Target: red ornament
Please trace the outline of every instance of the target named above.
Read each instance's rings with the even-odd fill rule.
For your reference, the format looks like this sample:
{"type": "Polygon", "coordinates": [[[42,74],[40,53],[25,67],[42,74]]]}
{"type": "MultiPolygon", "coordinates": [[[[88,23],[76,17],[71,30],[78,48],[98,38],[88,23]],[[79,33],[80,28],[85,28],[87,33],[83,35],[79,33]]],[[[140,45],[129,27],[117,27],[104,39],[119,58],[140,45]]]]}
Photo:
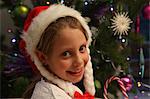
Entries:
{"type": "Polygon", "coordinates": [[[150,18],[150,5],[146,5],[143,9],[143,14],[144,18],[149,20],[150,18]]]}
{"type": "Polygon", "coordinates": [[[124,77],[122,77],[121,80],[124,84],[127,91],[130,91],[133,85],[132,86],[132,81],[130,77],[126,76],[124,77]]]}

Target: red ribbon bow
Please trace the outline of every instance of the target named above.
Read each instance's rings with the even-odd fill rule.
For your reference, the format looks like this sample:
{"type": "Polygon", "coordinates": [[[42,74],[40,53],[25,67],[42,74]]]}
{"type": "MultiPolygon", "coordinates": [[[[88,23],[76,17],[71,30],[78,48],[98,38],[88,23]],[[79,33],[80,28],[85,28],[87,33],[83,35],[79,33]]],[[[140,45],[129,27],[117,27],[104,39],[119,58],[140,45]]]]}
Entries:
{"type": "Polygon", "coordinates": [[[79,92],[75,91],[74,95],[74,99],[94,99],[94,96],[91,95],[87,92],[85,92],[82,96],[79,92]]]}

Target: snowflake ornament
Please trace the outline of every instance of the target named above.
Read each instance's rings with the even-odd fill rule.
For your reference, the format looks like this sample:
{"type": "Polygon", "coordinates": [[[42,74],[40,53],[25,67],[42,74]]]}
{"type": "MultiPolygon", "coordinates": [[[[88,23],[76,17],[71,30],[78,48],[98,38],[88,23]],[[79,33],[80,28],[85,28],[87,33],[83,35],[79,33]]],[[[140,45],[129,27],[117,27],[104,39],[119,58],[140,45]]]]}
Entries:
{"type": "Polygon", "coordinates": [[[126,12],[122,13],[115,13],[115,17],[114,15],[113,19],[111,19],[112,23],[111,29],[112,27],[114,32],[115,31],[114,35],[119,35],[120,38],[122,35],[128,35],[127,31],[129,31],[127,30],[131,28],[129,27],[130,23],[132,23],[131,19],[126,15],[129,13],[124,13],[126,12]]]}

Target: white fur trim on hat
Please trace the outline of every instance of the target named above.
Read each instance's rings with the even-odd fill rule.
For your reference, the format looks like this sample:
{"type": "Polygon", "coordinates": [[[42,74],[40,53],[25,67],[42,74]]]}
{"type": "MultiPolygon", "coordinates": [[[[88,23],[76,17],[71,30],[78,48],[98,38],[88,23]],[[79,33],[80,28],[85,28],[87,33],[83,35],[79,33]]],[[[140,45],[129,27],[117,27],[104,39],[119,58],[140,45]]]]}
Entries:
{"type": "MultiPolygon", "coordinates": [[[[65,6],[63,5],[52,5],[47,9],[41,12],[34,18],[33,19],[27,31],[24,31],[22,37],[26,43],[26,49],[28,53],[31,57],[32,60],[41,74],[43,76],[49,80],[56,84],[63,89],[72,96],[73,96],[74,92],[77,91],[81,93],[82,95],[82,93],[79,88],[78,88],[71,83],[65,81],[55,76],[47,70],[44,67],[39,60],[36,54],[35,55],[35,50],[38,43],[42,34],[44,31],[48,26],[48,25],[56,20],[61,17],[70,16],[71,16],[77,19],[81,24],[86,31],[88,35],[88,46],[90,45],[92,38],[91,40],[91,35],[92,35],[90,30],[85,20],[81,15],[80,13],[73,9],[65,6]],[[25,33],[26,32],[28,33],[25,33]]],[[[96,94],[95,93],[95,90],[93,78],[93,71],[92,66],[90,58],[89,61],[86,66],[85,69],[84,80],[84,84],[86,91],[87,91],[92,95],[96,94]]]]}

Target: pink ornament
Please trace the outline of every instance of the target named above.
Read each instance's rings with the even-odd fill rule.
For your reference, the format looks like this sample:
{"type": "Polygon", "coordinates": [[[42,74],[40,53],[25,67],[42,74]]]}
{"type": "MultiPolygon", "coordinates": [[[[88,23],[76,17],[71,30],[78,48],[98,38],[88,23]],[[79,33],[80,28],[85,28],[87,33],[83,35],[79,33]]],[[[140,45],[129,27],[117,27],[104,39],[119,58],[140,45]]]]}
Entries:
{"type": "Polygon", "coordinates": [[[130,79],[127,75],[127,77],[122,77],[121,80],[124,84],[127,91],[130,91],[133,85],[132,86],[132,82],[131,77],[130,79]]]}
{"type": "Polygon", "coordinates": [[[150,18],[150,5],[146,5],[143,9],[143,14],[144,18],[149,20],[150,18]]]}

